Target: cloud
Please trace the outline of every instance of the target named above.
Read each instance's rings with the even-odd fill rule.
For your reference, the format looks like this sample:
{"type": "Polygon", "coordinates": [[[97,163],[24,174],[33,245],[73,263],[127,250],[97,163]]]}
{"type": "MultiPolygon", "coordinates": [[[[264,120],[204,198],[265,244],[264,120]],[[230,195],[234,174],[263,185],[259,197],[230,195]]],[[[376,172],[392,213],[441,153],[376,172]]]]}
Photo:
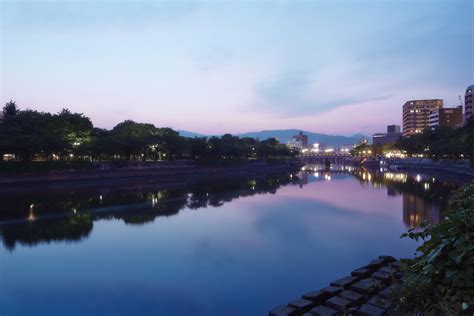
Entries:
{"type": "Polygon", "coordinates": [[[363,75],[364,69],[350,71],[351,66],[348,64],[344,71],[339,67],[330,67],[322,68],[318,71],[296,72],[291,72],[283,74],[273,79],[268,80],[260,84],[257,89],[258,97],[256,108],[270,110],[286,117],[296,117],[304,115],[313,115],[348,105],[374,101],[381,101],[389,99],[392,95],[386,84],[368,82],[360,79],[363,75]]]}

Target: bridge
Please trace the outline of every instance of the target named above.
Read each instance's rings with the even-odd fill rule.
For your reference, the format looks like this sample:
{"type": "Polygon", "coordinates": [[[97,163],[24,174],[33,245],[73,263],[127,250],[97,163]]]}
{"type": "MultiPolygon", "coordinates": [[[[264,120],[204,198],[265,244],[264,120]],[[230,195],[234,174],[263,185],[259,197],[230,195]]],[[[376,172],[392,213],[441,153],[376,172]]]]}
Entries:
{"type": "Polygon", "coordinates": [[[309,164],[322,164],[326,165],[335,164],[360,164],[363,158],[359,157],[352,157],[348,155],[326,154],[309,154],[305,155],[300,155],[299,158],[302,163],[309,164]]]}

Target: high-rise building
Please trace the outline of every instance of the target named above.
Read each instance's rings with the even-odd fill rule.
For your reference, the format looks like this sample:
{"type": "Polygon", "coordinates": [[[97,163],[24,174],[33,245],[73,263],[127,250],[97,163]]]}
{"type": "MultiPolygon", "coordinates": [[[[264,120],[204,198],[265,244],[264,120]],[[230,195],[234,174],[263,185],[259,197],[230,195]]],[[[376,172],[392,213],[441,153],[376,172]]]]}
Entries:
{"type": "Polygon", "coordinates": [[[449,108],[440,108],[430,112],[430,116],[429,123],[430,128],[446,127],[457,128],[461,127],[463,124],[463,110],[461,105],[457,107],[449,108]]]}
{"type": "Polygon", "coordinates": [[[299,134],[297,135],[292,136],[292,140],[287,143],[288,147],[303,149],[308,147],[308,135],[303,134],[303,132],[299,132],[299,134]]]}
{"type": "Polygon", "coordinates": [[[470,119],[473,115],[473,101],[474,85],[470,85],[466,90],[465,95],[465,105],[464,103],[465,109],[465,115],[466,121],[470,119]]]}
{"type": "Polygon", "coordinates": [[[387,133],[400,133],[401,130],[399,125],[388,125],[387,128],[387,133]]]}
{"type": "Polygon", "coordinates": [[[398,125],[388,125],[387,128],[387,133],[377,133],[373,134],[373,144],[376,145],[381,144],[379,145],[388,144],[393,144],[395,143],[401,138],[402,134],[400,131],[400,126],[398,125]]]}
{"type": "Polygon", "coordinates": [[[443,99],[428,99],[426,100],[411,100],[406,102],[403,107],[403,135],[404,137],[413,135],[421,132],[425,129],[429,128],[430,112],[438,109],[443,107],[443,99]]]}

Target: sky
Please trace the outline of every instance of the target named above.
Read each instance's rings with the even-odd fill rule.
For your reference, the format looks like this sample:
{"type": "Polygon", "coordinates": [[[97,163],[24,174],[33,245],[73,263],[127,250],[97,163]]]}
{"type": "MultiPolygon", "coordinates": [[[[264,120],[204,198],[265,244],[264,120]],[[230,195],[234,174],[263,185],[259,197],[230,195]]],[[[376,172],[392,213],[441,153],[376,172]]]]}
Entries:
{"type": "Polygon", "coordinates": [[[385,131],[387,124],[401,124],[403,103],[407,100],[429,98],[443,98],[446,106],[459,105],[458,95],[464,95],[466,87],[474,83],[474,1],[358,0],[334,1],[147,1],[81,0],[23,1],[0,0],[0,72],[0,101],[2,105],[13,98],[21,109],[56,112],[65,107],[90,117],[96,127],[109,128],[126,119],[207,134],[236,133],[269,129],[286,129],[293,128],[338,135],[367,134],[385,131]]]}

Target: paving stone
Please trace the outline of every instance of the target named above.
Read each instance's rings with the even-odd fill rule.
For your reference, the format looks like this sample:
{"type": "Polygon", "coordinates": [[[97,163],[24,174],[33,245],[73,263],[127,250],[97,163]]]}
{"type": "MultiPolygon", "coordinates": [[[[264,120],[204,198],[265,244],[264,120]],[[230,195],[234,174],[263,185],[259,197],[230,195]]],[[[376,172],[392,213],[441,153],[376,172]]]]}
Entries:
{"type": "Polygon", "coordinates": [[[392,275],[393,275],[398,272],[398,270],[392,267],[388,266],[383,266],[385,267],[380,268],[378,271],[392,275]]]}
{"type": "Polygon", "coordinates": [[[401,268],[401,263],[398,261],[394,262],[393,262],[389,265],[392,267],[398,270],[402,269],[401,268]]]}
{"type": "Polygon", "coordinates": [[[389,287],[387,288],[386,288],[379,292],[379,296],[386,299],[390,297],[390,296],[393,291],[393,289],[389,287]]]}
{"type": "Polygon", "coordinates": [[[357,305],[365,301],[366,299],[367,298],[363,295],[359,293],[355,292],[351,290],[346,290],[342,292],[341,292],[339,296],[351,301],[354,305],[357,305]]]}
{"type": "Polygon", "coordinates": [[[385,310],[375,306],[367,304],[364,304],[358,309],[357,314],[359,316],[382,316],[386,314],[385,310]]]}
{"type": "Polygon", "coordinates": [[[389,283],[391,279],[391,276],[387,273],[382,272],[380,271],[376,271],[372,276],[376,279],[381,281],[385,283],[389,283]]]}
{"type": "Polygon", "coordinates": [[[386,263],[387,261],[387,263],[390,262],[394,262],[398,260],[395,257],[391,256],[382,255],[382,256],[377,257],[380,259],[384,259],[386,263]]]}
{"type": "Polygon", "coordinates": [[[372,272],[372,270],[367,268],[362,267],[352,271],[351,274],[352,276],[361,277],[368,277],[372,272]]]}
{"type": "Polygon", "coordinates": [[[349,288],[349,287],[360,279],[359,277],[350,276],[346,276],[348,277],[345,277],[330,283],[331,287],[332,286],[340,287],[345,289],[349,288]]]}
{"type": "Polygon", "coordinates": [[[386,264],[386,259],[382,258],[378,258],[380,259],[375,259],[369,262],[370,263],[366,266],[370,269],[378,269],[386,264]]]}
{"type": "Polygon", "coordinates": [[[348,307],[347,314],[349,316],[355,316],[357,314],[358,308],[359,307],[350,307],[349,309],[348,307]]]}
{"type": "Polygon", "coordinates": [[[303,316],[312,316],[314,315],[310,313],[307,313],[303,314],[303,316]]]}
{"type": "Polygon", "coordinates": [[[320,304],[324,302],[327,299],[333,296],[335,296],[334,295],[328,292],[320,291],[313,291],[303,295],[302,298],[309,300],[315,303],[320,304]]]}
{"type": "Polygon", "coordinates": [[[395,283],[393,284],[379,292],[379,296],[386,299],[390,298],[392,292],[394,292],[399,286],[399,285],[395,283]]]}
{"type": "Polygon", "coordinates": [[[333,296],[337,295],[342,292],[342,289],[338,287],[330,286],[321,289],[321,291],[331,294],[333,296]]]}
{"type": "Polygon", "coordinates": [[[337,296],[332,298],[331,298],[326,301],[325,305],[328,307],[341,312],[345,312],[352,304],[353,303],[349,300],[342,297],[337,296]]]}
{"type": "Polygon", "coordinates": [[[291,307],[284,305],[280,305],[269,312],[269,316],[292,316],[297,315],[297,313],[295,309],[291,307]]]}
{"type": "Polygon", "coordinates": [[[338,315],[338,312],[332,309],[325,306],[320,305],[310,310],[310,314],[314,315],[315,316],[334,316],[338,315]]]}
{"type": "Polygon", "coordinates": [[[352,285],[350,289],[354,291],[365,295],[374,293],[375,292],[381,287],[381,282],[377,280],[367,278],[360,281],[352,285]]]}
{"type": "Polygon", "coordinates": [[[312,308],[317,304],[309,300],[303,299],[298,299],[289,303],[288,306],[293,308],[300,314],[302,314],[309,311],[312,308]]]}
{"type": "Polygon", "coordinates": [[[379,296],[374,296],[366,303],[372,305],[379,307],[386,310],[390,308],[392,304],[391,303],[390,301],[379,296]]]}

